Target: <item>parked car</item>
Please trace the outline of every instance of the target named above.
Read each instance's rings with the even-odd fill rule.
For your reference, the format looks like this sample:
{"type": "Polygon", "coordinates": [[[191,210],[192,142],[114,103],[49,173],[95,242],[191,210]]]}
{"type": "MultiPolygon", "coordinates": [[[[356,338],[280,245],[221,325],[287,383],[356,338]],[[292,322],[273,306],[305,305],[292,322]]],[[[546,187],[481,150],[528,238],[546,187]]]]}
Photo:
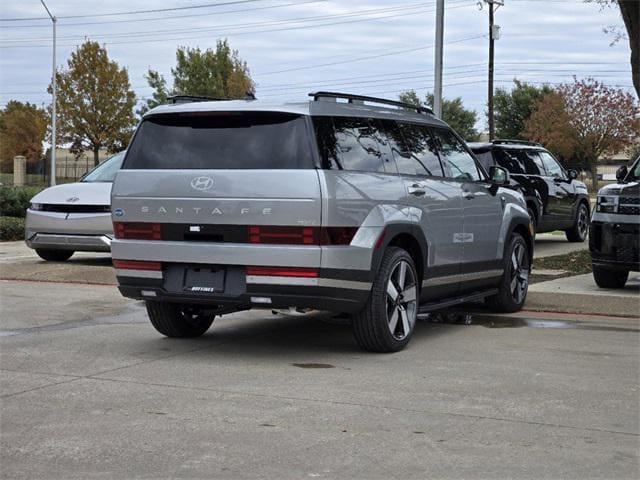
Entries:
{"type": "Polygon", "coordinates": [[[522,194],[502,187],[510,181],[507,170],[493,165],[488,176],[456,133],[427,109],[387,100],[339,93],[312,93],[313,100],[297,104],[269,104],[256,100],[214,101],[174,98],[175,104],[160,106],[147,113],[139,126],[114,184],[112,202],[115,237],[111,248],[120,290],[124,296],[145,300],[150,321],[159,332],[170,337],[192,337],[204,334],[216,315],[253,308],[280,308],[317,309],[351,314],[356,341],[366,350],[381,352],[398,351],[410,341],[418,314],[482,298],[497,311],[517,311],[525,301],[533,250],[530,221],[522,194]]]}
{"type": "Polygon", "coordinates": [[[125,152],[120,152],[105,160],[81,178],[79,182],[57,185],[43,190],[32,198],[26,216],[25,237],[27,245],[35,250],[42,259],[49,261],[66,261],[77,251],[109,252],[113,231],[110,210],[110,197],[113,180],[122,163],[125,152]]]}
{"type": "Polygon", "coordinates": [[[491,142],[477,143],[469,143],[470,147],[482,165],[487,169],[495,165],[502,166],[510,172],[512,180],[522,189],[533,224],[537,233],[559,230],[564,230],[569,242],[583,242],[587,237],[589,222],[590,206],[587,188],[585,184],[577,179],[578,173],[574,170],[566,170],[558,160],[547,150],[537,143],[515,140],[495,140],[491,142]]]}
{"type": "Polygon", "coordinates": [[[640,271],[640,156],[633,163],[630,169],[625,166],[619,168],[616,174],[617,183],[603,187],[598,192],[596,208],[592,216],[590,227],[589,244],[592,259],[594,279],[598,286],[604,288],[621,288],[625,286],[630,271],[640,271]]]}

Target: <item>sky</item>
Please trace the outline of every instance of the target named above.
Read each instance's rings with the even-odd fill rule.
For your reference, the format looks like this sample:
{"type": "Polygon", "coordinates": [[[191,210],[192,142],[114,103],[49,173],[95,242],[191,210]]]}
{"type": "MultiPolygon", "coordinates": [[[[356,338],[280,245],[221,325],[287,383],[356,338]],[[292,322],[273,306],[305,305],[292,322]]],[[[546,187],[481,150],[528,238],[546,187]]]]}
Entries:
{"type": "MultiPolygon", "coordinates": [[[[175,50],[179,46],[214,48],[217,39],[225,38],[246,62],[257,85],[257,98],[277,101],[303,101],[311,90],[332,90],[394,98],[401,92],[412,88],[422,96],[433,89],[435,0],[164,0],[110,1],[46,0],[47,7],[58,19],[57,68],[64,68],[71,52],[87,38],[105,45],[111,58],[128,69],[131,84],[139,100],[152,94],[143,76],[150,67],[170,78],[170,68],[175,65],[175,50]]],[[[609,25],[623,26],[617,7],[605,9],[579,0],[505,0],[495,13],[495,23],[501,27],[501,38],[496,41],[495,66],[496,87],[511,88],[514,78],[534,83],[560,83],[590,76],[633,93],[627,39],[611,45],[614,37],[602,30],[609,25]]],[[[13,99],[48,106],[52,98],[46,91],[52,72],[52,25],[40,0],[4,0],[0,6],[0,108],[13,99]]],[[[478,129],[486,128],[488,37],[488,7],[482,0],[445,0],[443,96],[447,98],[461,97],[466,107],[478,112],[478,129]]]]}

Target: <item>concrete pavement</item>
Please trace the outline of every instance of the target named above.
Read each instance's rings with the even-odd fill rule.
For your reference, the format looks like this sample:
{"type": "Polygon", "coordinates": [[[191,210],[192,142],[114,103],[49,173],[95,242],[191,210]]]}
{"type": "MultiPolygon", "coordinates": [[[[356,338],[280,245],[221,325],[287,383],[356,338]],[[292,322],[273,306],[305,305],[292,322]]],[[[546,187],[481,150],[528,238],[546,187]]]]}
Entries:
{"type": "Polygon", "coordinates": [[[537,234],[534,249],[534,259],[566,254],[576,251],[588,249],[588,239],[583,242],[575,242],[577,243],[568,242],[564,233],[560,235],[549,233],[537,234]]]}
{"type": "Polygon", "coordinates": [[[490,325],[419,324],[409,349],[393,355],[371,355],[357,350],[347,324],[314,317],[282,317],[259,311],[241,313],[218,319],[203,338],[192,340],[165,339],[151,328],[139,303],[115,297],[111,286],[0,281],[2,308],[0,324],[0,478],[86,479],[91,478],[369,478],[636,478],[640,475],[639,326],[637,320],[599,318],[597,323],[565,328],[486,328],[490,325]],[[99,298],[109,299],[100,312],[95,310],[99,298]]]}

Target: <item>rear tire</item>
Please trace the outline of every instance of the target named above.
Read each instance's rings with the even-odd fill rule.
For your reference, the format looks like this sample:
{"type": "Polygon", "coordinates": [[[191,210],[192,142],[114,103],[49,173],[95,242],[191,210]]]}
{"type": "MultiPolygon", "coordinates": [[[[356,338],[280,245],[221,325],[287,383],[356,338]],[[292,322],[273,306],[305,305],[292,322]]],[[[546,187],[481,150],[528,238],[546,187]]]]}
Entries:
{"type": "Polygon", "coordinates": [[[370,296],[363,310],[353,317],[352,326],[355,338],[359,346],[365,350],[373,352],[395,352],[403,349],[409,342],[413,332],[417,316],[420,284],[413,259],[405,250],[395,247],[389,247],[385,252],[378,272],[374,280],[370,296]]]}
{"type": "Polygon", "coordinates": [[[48,261],[61,262],[68,260],[74,253],[74,251],[68,250],[63,250],[41,249],[35,249],[37,255],[44,260],[48,261]]]}
{"type": "Polygon", "coordinates": [[[515,232],[512,236],[505,252],[503,276],[499,286],[499,291],[497,294],[487,298],[486,303],[491,309],[498,312],[509,313],[520,310],[523,306],[527,296],[530,268],[530,263],[529,250],[527,244],[522,236],[515,232]]]}
{"type": "Polygon", "coordinates": [[[584,242],[587,236],[589,225],[589,209],[583,202],[578,207],[574,221],[574,225],[569,229],[565,231],[568,242],[584,242]]]}
{"type": "Polygon", "coordinates": [[[624,287],[628,278],[629,271],[619,270],[615,270],[594,266],[593,267],[593,276],[596,283],[600,288],[604,288],[619,289],[624,287]]]}
{"type": "Polygon", "coordinates": [[[150,301],[146,301],[146,307],[149,318],[155,329],[160,333],[168,337],[177,338],[192,338],[201,336],[209,329],[216,315],[204,313],[187,305],[150,301]]]}

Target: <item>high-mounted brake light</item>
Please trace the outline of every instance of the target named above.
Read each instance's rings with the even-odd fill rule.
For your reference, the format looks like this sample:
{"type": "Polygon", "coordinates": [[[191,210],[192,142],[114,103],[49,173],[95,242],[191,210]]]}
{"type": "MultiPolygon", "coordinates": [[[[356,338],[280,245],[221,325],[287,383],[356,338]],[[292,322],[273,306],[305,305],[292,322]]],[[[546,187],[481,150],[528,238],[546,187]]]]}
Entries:
{"type": "Polygon", "coordinates": [[[162,240],[162,225],[159,223],[131,222],[113,222],[115,238],[120,239],[156,240],[162,240]]]}

